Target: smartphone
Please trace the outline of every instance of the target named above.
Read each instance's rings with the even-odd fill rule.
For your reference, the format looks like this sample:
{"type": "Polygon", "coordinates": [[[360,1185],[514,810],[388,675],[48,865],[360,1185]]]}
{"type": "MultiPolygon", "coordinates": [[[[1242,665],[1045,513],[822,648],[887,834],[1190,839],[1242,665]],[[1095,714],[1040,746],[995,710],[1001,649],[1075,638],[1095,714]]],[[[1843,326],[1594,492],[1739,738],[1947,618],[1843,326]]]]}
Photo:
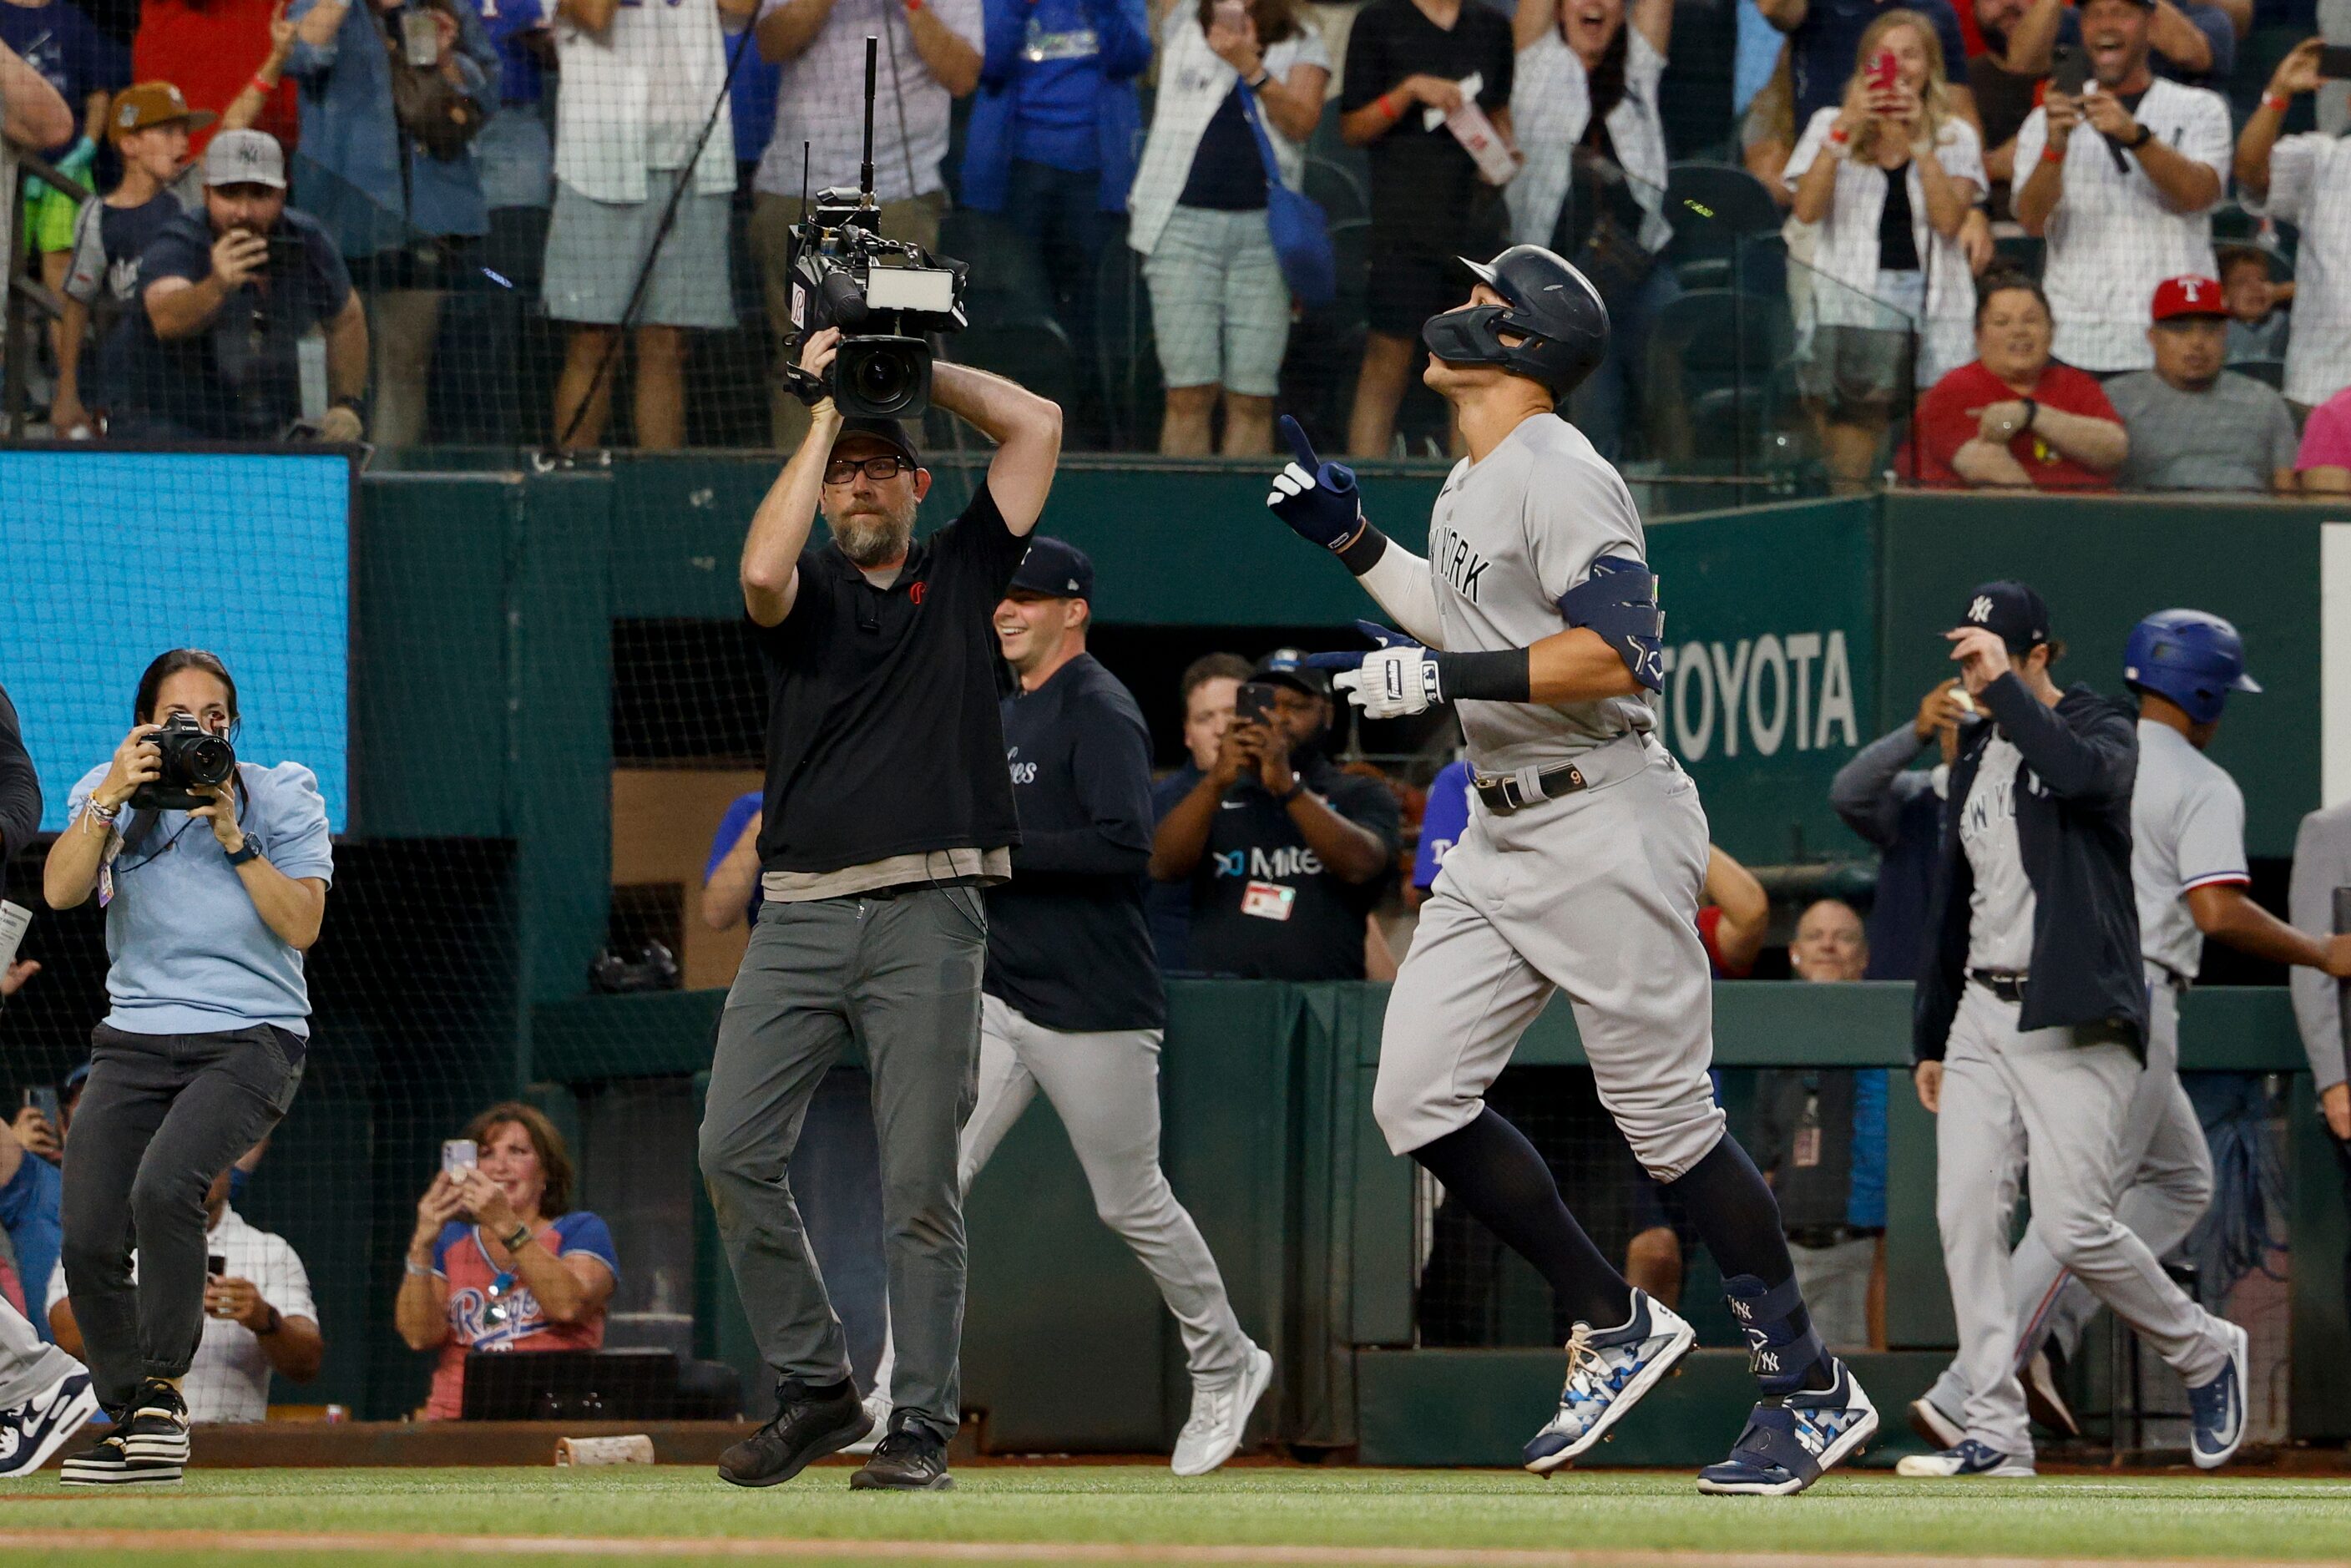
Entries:
{"type": "Polygon", "coordinates": [[[1880,49],[1867,68],[1867,81],[1870,91],[1881,93],[1891,91],[1897,83],[1899,73],[1899,60],[1892,49],[1880,49]]]}
{"type": "Polygon", "coordinates": [[[442,1172],[453,1177],[462,1171],[475,1168],[479,1160],[476,1142],[469,1139],[455,1139],[444,1142],[442,1148],[442,1172]]]}
{"type": "Polygon", "coordinates": [[[2328,45],[2321,48],[2318,63],[2318,74],[2324,79],[2337,80],[2351,79],[2351,45],[2328,45]]]}
{"type": "Polygon", "coordinates": [[[413,9],[403,13],[401,22],[402,41],[405,64],[420,69],[431,69],[438,64],[440,49],[439,30],[434,16],[430,9],[413,9]]]}
{"type": "Polygon", "coordinates": [[[2077,45],[2059,44],[2053,50],[2049,88],[2070,97],[2079,98],[2089,81],[2089,66],[2085,53],[2077,45]]]}
{"type": "Polygon", "coordinates": [[[26,906],[0,899],[0,970],[14,965],[23,936],[29,926],[33,912],[26,906]]]}
{"type": "Polygon", "coordinates": [[[1250,681],[1239,685],[1236,695],[1236,721],[1263,724],[1270,721],[1275,706],[1275,687],[1269,683],[1250,681]]]}
{"type": "Polygon", "coordinates": [[[213,1278],[221,1278],[225,1276],[227,1260],[224,1254],[207,1254],[207,1274],[213,1278]]]}
{"type": "Polygon", "coordinates": [[[53,1129],[60,1126],[61,1115],[59,1096],[56,1089],[49,1087],[37,1087],[25,1090],[22,1095],[22,1104],[39,1113],[53,1129]]]}

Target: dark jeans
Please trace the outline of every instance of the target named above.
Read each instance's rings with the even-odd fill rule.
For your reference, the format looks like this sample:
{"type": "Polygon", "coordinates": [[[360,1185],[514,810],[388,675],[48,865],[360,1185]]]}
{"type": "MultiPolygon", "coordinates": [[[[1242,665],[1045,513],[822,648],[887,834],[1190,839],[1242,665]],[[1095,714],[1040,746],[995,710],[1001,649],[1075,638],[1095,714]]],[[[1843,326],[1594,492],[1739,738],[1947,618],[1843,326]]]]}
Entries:
{"type": "Polygon", "coordinates": [[[276,1125],[291,1103],[302,1076],[303,1040],[270,1025],[203,1035],[140,1035],[100,1024],[94,1030],[91,1071],[70,1125],[64,1172],[62,1257],[71,1304],[99,1397],[110,1406],[129,1404],[142,1378],[177,1379],[187,1374],[201,1335],[206,1263],[206,1193],[215,1177],[276,1125]],[[131,1253],[139,1250],[139,1281],[131,1282],[131,1253]]]}

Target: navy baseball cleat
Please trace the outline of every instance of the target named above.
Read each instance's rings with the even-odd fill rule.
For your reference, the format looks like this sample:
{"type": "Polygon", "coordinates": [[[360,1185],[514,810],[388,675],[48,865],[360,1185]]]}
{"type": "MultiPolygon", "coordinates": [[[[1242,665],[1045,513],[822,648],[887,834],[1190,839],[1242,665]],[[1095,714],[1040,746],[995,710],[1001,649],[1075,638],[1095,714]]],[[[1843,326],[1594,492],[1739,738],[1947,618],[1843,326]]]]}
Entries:
{"type": "Polygon", "coordinates": [[[2030,1479],[2037,1473],[2029,1456],[2013,1456],[1996,1450],[1979,1441],[1968,1438],[1949,1450],[1929,1454],[1907,1456],[1897,1463],[1896,1474],[1913,1479],[1992,1478],[2030,1479]]]}
{"type": "Polygon", "coordinates": [[[1834,1375],[1827,1389],[1798,1391],[1760,1402],[1751,1412],[1747,1427],[1725,1460],[1702,1471],[1697,1484],[1700,1491],[1719,1495],[1790,1495],[1805,1490],[1825,1471],[1856,1452],[1877,1431],[1879,1413],[1840,1358],[1832,1362],[1834,1375]]]}
{"type": "Polygon", "coordinates": [[[1578,1322],[1567,1345],[1568,1372],[1556,1415],[1523,1448],[1525,1469],[1546,1475],[1568,1464],[1596,1444],[1693,1346],[1696,1336],[1688,1322],[1642,1291],[1634,1289],[1632,1317],[1622,1327],[1598,1332],[1578,1322]]]}
{"type": "Polygon", "coordinates": [[[2191,1412],[2191,1458],[2197,1469],[2214,1469],[2228,1462],[2241,1443],[2246,1430],[2245,1390],[2248,1374],[2249,1337],[2244,1328],[2224,1320],[2215,1320],[2229,1346],[2229,1361],[2220,1374],[2206,1384],[2188,1390],[2191,1412]]]}

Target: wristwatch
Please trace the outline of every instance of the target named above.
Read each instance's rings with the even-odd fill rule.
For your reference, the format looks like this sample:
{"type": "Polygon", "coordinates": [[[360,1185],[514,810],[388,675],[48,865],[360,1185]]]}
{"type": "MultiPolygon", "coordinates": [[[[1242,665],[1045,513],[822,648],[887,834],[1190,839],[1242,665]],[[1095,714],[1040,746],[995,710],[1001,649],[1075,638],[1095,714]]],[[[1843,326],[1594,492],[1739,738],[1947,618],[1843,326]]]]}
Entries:
{"type": "Polygon", "coordinates": [[[2024,415],[2020,428],[2022,433],[2031,433],[2037,418],[2038,407],[2037,400],[2028,396],[2018,399],[2024,410],[2024,415]]]}
{"type": "Polygon", "coordinates": [[[2151,127],[2142,121],[2137,127],[2136,134],[2128,140],[2120,143],[2126,150],[2136,151],[2146,145],[2155,135],[2151,127]]]}
{"type": "Polygon", "coordinates": [[[226,858],[228,863],[233,867],[240,866],[261,857],[261,851],[252,837],[248,834],[236,851],[227,853],[226,858]]]}

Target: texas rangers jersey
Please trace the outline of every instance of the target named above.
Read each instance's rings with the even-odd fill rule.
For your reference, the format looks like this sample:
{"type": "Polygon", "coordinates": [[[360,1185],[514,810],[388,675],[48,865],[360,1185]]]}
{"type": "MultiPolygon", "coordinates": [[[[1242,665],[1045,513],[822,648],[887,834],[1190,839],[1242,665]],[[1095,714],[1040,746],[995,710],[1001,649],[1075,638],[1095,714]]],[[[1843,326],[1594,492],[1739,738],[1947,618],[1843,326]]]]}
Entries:
{"type": "MultiPolygon", "coordinates": [[[[1431,516],[1429,559],[1447,650],[1477,652],[1527,647],[1566,628],[1556,601],[1589,577],[1593,560],[1605,554],[1644,559],[1644,528],[1625,485],[1581,432],[1557,415],[1539,415],[1523,422],[1479,462],[1459,462],[1448,476],[1431,516]]],[[[1495,772],[1561,761],[1627,733],[1654,728],[1654,712],[1643,699],[1621,698],[1552,706],[1470,701],[1457,704],[1474,766],[1495,772]]]]}
{"type": "Polygon", "coordinates": [[[2241,790],[2231,777],[2170,726],[2142,718],[2137,727],[2139,761],[2132,804],[2133,877],[2144,956],[2190,981],[2199,969],[2204,939],[2185,902],[2186,893],[2198,886],[2250,881],[2243,841],[2244,807],[2241,790]]]}

